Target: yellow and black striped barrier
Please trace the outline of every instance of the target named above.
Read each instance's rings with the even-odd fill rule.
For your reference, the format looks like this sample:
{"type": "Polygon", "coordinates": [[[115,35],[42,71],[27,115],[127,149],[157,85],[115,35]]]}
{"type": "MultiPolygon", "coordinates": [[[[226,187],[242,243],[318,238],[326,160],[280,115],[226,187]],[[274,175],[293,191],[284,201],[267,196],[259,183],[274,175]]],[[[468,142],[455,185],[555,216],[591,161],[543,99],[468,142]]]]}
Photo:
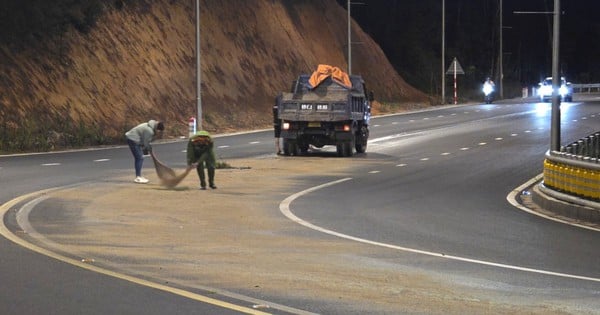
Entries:
{"type": "Polygon", "coordinates": [[[558,152],[554,152],[555,154],[548,152],[545,157],[543,174],[544,178],[544,185],[549,188],[565,193],[579,197],[596,201],[600,200],[600,165],[596,162],[586,162],[578,160],[573,160],[564,157],[558,152]]]}

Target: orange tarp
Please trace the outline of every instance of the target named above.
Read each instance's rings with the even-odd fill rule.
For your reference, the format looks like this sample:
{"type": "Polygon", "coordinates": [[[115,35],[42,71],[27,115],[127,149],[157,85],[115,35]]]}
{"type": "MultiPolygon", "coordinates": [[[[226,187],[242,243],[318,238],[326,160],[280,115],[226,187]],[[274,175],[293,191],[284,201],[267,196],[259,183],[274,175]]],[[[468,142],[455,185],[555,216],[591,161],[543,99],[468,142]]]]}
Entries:
{"type": "Polygon", "coordinates": [[[351,88],[352,84],[349,78],[348,74],[341,70],[340,68],[328,65],[319,64],[317,70],[313,72],[309,80],[309,84],[314,88],[316,87],[328,77],[331,76],[334,81],[339,84],[347,88],[351,88]]]}

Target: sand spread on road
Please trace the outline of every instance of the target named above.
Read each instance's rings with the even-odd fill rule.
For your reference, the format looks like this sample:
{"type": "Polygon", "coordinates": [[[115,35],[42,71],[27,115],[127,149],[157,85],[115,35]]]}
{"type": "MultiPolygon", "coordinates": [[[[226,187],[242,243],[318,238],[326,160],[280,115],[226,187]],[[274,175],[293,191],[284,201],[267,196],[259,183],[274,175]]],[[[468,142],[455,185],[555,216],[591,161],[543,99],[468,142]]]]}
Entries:
{"type": "MultiPolygon", "coordinates": [[[[505,298],[498,299],[487,292],[454,283],[446,278],[403,264],[404,259],[421,259],[426,262],[434,258],[379,248],[323,234],[292,222],[279,211],[279,203],[289,195],[308,188],[306,178],[324,175],[336,179],[352,176],[352,171],[385,161],[368,158],[282,157],[273,155],[258,159],[244,159],[227,161],[233,168],[216,170],[216,190],[199,191],[197,175],[193,172],[175,189],[160,187],[151,165],[146,165],[145,171],[151,183],[144,185],[134,184],[128,175],[98,183],[52,193],[52,200],[60,202],[63,211],[69,214],[36,224],[44,235],[74,255],[120,272],[151,279],[157,282],[195,288],[215,288],[259,298],[283,296],[312,305],[330,305],[317,313],[333,309],[342,314],[390,314],[407,313],[452,314],[484,313],[505,314],[519,313],[538,314],[556,311],[543,305],[518,305],[506,303],[505,298]]],[[[301,310],[303,305],[292,305],[301,310]]]]}

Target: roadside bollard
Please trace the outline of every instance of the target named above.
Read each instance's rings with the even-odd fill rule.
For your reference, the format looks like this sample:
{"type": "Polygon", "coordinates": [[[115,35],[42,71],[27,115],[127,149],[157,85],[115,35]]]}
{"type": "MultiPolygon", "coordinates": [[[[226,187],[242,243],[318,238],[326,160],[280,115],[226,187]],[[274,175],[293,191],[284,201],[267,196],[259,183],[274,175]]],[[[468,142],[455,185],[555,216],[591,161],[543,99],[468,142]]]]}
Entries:
{"type": "Polygon", "coordinates": [[[194,117],[190,117],[188,121],[189,137],[192,137],[196,132],[196,118],[194,117]]]}

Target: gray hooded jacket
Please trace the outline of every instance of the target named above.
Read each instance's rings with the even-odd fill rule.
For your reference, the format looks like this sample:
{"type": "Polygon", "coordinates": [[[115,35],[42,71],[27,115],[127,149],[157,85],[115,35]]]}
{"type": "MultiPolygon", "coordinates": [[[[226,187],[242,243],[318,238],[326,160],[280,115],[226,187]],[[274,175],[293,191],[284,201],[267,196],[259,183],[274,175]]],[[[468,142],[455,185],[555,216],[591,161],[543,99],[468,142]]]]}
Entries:
{"type": "Polygon", "coordinates": [[[151,149],[150,143],[153,138],[155,133],[155,129],[158,125],[158,121],[154,120],[150,120],[146,123],[142,123],[138,125],[130,130],[125,134],[126,138],[134,142],[139,145],[142,145],[144,148],[151,149]]]}

